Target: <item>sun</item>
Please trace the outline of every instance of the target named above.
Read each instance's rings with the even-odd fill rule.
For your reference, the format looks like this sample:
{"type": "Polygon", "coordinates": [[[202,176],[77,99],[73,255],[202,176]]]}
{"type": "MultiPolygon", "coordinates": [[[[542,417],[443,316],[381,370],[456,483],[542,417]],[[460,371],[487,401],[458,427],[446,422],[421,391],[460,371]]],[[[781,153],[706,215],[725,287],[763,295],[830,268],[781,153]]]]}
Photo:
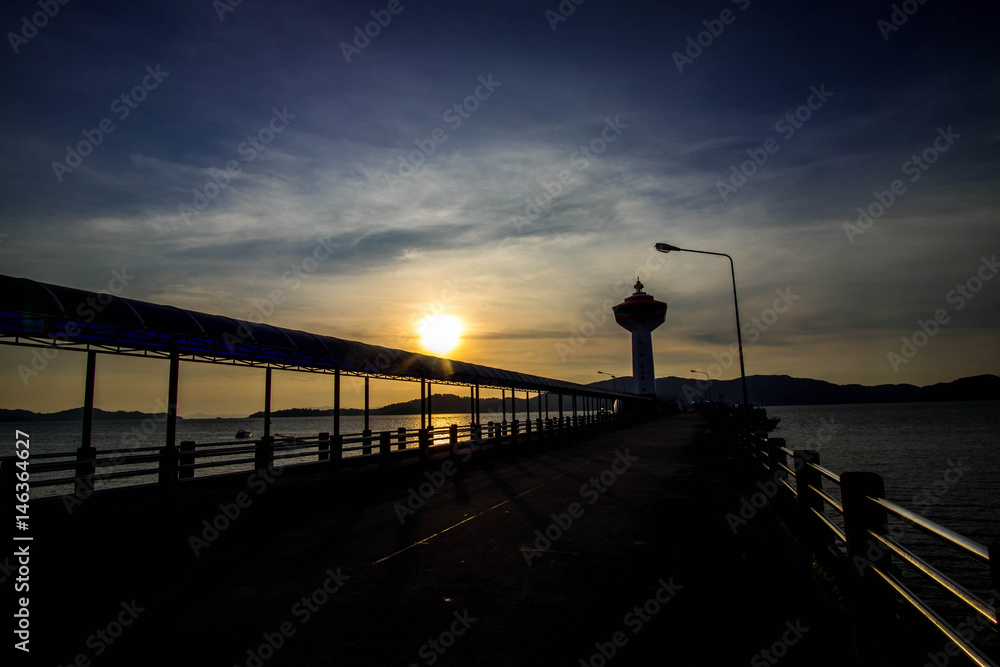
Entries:
{"type": "Polygon", "coordinates": [[[417,329],[421,339],[421,345],[427,350],[436,354],[445,354],[451,351],[460,343],[462,331],[462,324],[456,317],[437,314],[423,318],[418,325],[417,329]]]}

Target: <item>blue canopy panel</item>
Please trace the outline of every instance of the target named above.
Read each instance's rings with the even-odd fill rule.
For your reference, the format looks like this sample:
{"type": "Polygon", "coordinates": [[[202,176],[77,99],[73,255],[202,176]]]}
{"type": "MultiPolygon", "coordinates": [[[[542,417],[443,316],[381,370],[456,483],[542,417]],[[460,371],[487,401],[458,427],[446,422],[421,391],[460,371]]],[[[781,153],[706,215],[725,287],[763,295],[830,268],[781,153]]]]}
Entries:
{"type": "Polygon", "coordinates": [[[175,348],[179,354],[210,362],[236,361],[253,365],[269,365],[315,371],[341,370],[355,373],[523,390],[562,392],[572,394],[635,399],[633,395],[573,383],[306,332],[125,298],[102,292],[92,292],[0,274],[0,343],[20,345],[61,345],[122,354],[149,352],[165,355],[175,348]]]}

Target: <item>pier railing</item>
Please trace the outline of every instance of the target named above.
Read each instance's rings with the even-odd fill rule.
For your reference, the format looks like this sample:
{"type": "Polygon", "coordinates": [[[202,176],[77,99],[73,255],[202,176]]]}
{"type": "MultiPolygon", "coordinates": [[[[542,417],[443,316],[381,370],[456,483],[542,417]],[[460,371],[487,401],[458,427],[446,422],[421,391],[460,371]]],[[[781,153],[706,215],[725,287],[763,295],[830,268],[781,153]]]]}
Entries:
{"type": "MultiPolygon", "coordinates": [[[[256,470],[302,468],[303,472],[324,467],[331,476],[338,476],[347,466],[388,468],[409,459],[428,460],[448,449],[454,452],[516,444],[525,444],[623,420],[623,415],[606,412],[593,412],[559,417],[463,424],[419,429],[402,428],[344,434],[319,433],[309,436],[287,436],[276,434],[255,440],[244,439],[212,442],[181,441],[177,446],[98,449],[94,447],[82,447],[73,452],[32,454],[32,486],[35,497],[74,495],[81,499],[96,491],[158,486],[168,495],[176,495],[191,480],[247,474],[256,470]]],[[[14,475],[16,458],[10,457],[1,461],[0,476],[14,475]]],[[[15,483],[12,477],[3,481],[4,488],[15,483]]]]}
{"type": "Polygon", "coordinates": [[[845,472],[839,475],[821,465],[819,451],[789,449],[784,439],[765,437],[738,430],[739,453],[744,463],[772,494],[761,492],[779,512],[794,513],[803,532],[796,536],[816,554],[822,554],[840,561],[841,569],[860,582],[864,594],[893,593],[918,616],[927,620],[946,641],[954,642],[956,656],[959,650],[976,665],[997,667],[990,657],[973,643],[977,624],[994,632],[998,630],[996,597],[989,601],[969,590],[973,585],[962,584],[897,539],[910,526],[938,543],[953,548],[979,566],[980,577],[996,596],[1000,586],[1000,539],[985,546],[887,499],[882,478],[873,472],[845,472]],[[953,600],[979,623],[962,622],[957,626],[939,608],[939,600],[953,600]],[[930,594],[919,595],[903,581],[908,578],[926,581],[930,594]]]}

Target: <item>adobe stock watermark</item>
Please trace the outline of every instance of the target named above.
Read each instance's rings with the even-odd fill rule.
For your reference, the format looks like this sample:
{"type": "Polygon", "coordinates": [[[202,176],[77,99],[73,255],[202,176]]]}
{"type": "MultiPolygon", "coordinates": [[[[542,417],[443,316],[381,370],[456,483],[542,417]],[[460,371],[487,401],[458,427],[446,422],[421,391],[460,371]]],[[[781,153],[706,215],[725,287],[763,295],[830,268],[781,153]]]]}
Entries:
{"type": "Polygon", "coordinates": [[[765,667],[775,664],[789,653],[789,648],[796,645],[810,629],[802,623],[801,618],[794,621],[786,621],[785,625],[786,629],[779,639],[775,640],[769,647],[758,652],[751,658],[750,663],[752,667],[765,667]]]}
{"type": "MultiPolygon", "coordinates": [[[[93,651],[93,657],[100,657],[113,645],[138,618],[145,608],[138,606],[137,601],[134,599],[129,602],[122,601],[120,605],[121,609],[114,618],[102,627],[97,629],[86,638],[85,646],[93,651]]],[[[70,664],[79,666],[90,664],[91,654],[87,652],[78,653],[70,664]]]]}
{"type": "MultiPolygon", "coordinates": [[[[777,468],[771,475],[770,479],[764,482],[758,481],[754,483],[758,490],[749,496],[741,496],[739,503],[739,507],[736,513],[732,512],[727,513],[725,517],[727,524],[734,535],[744,526],[754,519],[770,500],[776,496],[783,480],[787,480],[787,472],[781,468],[777,468]]],[[[825,445],[831,442],[841,427],[832,419],[820,418],[820,424],[813,436],[808,439],[803,449],[819,452],[825,445]]],[[[802,459],[796,458],[793,462],[793,469],[797,475],[803,464],[802,459]]]]}
{"type": "MultiPolygon", "coordinates": [[[[960,483],[963,477],[971,468],[962,464],[960,458],[954,461],[947,459],[947,469],[941,474],[941,479],[934,482],[931,486],[933,493],[928,490],[914,495],[912,501],[920,507],[921,514],[940,502],[942,498],[951,488],[960,483]]],[[[868,542],[864,556],[858,555],[853,556],[852,562],[858,574],[863,574],[868,567],[881,560],[884,556],[894,554],[891,550],[880,541],[871,538],[868,542]]],[[[896,543],[903,543],[904,537],[913,527],[913,523],[892,521],[888,524],[886,532],[896,543]]]]}
{"type": "Polygon", "coordinates": [[[80,484],[74,484],[74,493],[61,496],[65,511],[70,515],[90,497],[96,489],[98,483],[105,479],[113,476],[117,467],[125,464],[127,459],[134,451],[152,444],[151,439],[162,434],[159,427],[166,423],[169,406],[162,398],[156,398],[154,402],[156,413],[147,415],[138,425],[131,425],[128,430],[121,433],[119,447],[110,457],[102,460],[102,470],[91,477],[80,480],[80,484]]]}
{"type": "Polygon", "coordinates": [[[588,657],[579,659],[579,667],[603,667],[618,654],[621,649],[628,645],[630,639],[642,631],[684,587],[674,582],[672,576],[667,580],[660,578],[657,582],[658,587],[651,596],[641,604],[637,605],[623,616],[622,623],[631,632],[631,636],[623,630],[615,631],[606,642],[599,641],[594,644],[596,651],[588,657]]]}
{"type": "MultiPolygon", "coordinates": [[[[552,522],[543,529],[535,529],[533,546],[521,545],[520,551],[528,567],[533,566],[533,561],[552,547],[553,543],[559,540],[585,512],[584,506],[578,502],[572,502],[567,507],[565,512],[551,514],[552,522]]],[[[639,458],[630,455],[628,447],[615,451],[615,457],[610,467],[602,472],[596,477],[592,477],[580,487],[579,494],[589,505],[593,504],[618,481],[619,477],[627,472],[639,458]]]]}
{"type": "MultiPolygon", "coordinates": [[[[900,366],[907,364],[939,333],[943,325],[950,323],[951,315],[947,308],[938,308],[928,320],[917,320],[917,328],[910,336],[901,336],[901,346],[898,353],[891,351],[887,353],[887,360],[894,372],[899,372],[900,366]]],[[[992,279],[1000,270],[995,254],[989,258],[983,256],[978,270],[963,283],[959,283],[945,295],[946,302],[954,305],[954,312],[962,310],[969,301],[983,288],[984,284],[992,279]]]]}
{"type": "MultiPolygon", "coordinates": [[[[339,592],[351,576],[342,573],[340,566],[334,571],[331,567],[324,572],[326,576],[321,585],[294,603],[290,609],[290,615],[298,621],[299,626],[303,626],[319,613],[335,594],[339,592]]],[[[246,667],[261,667],[277,653],[298,630],[292,621],[287,620],[280,623],[274,630],[261,633],[262,643],[245,649],[246,657],[242,664],[246,667]]],[[[239,663],[234,663],[234,667],[239,667],[239,663]]]]}
{"type": "Polygon", "coordinates": [[[420,667],[420,664],[433,665],[456,643],[457,639],[465,634],[478,619],[469,615],[468,609],[460,613],[456,611],[452,613],[454,618],[447,629],[443,631],[435,638],[430,639],[418,649],[418,657],[422,659],[424,663],[410,663],[409,667],[420,667]]]}
{"type": "Polygon", "coordinates": [[[68,321],[61,331],[52,334],[53,346],[44,348],[33,348],[30,366],[19,364],[16,369],[21,380],[25,386],[47,368],[50,362],[56,358],[60,351],[56,341],[67,343],[83,331],[83,327],[93,322],[97,317],[112,301],[113,297],[121,293],[136,276],[128,273],[127,268],[123,266],[120,270],[116,269],[111,271],[111,277],[106,288],[99,291],[97,297],[90,297],[78,303],[73,313],[81,319],[68,321]]]}
{"type": "MultiPolygon", "coordinates": [[[[876,220],[882,217],[907,190],[905,183],[897,178],[890,184],[888,189],[884,191],[877,190],[873,192],[875,199],[865,207],[857,207],[859,215],[855,224],[844,223],[843,228],[849,242],[854,245],[856,238],[870,229],[876,220]]],[[[933,142],[918,155],[914,154],[902,164],[901,169],[904,175],[910,175],[909,182],[915,182],[946,152],[950,149],[961,135],[954,132],[949,125],[946,130],[939,127],[933,142]]]]}
{"type": "Polygon", "coordinates": [[[227,13],[231,13],[235,11],[238,6],[242,4],[243,0],[213,0],[212,6],[215,10],[220,22],[224,22],[227,13]]]}
{"type": "Polygon", "coordinates": [[[250,507],[255,499],[267,491],[270,486],[283,471],[274,468],[272,464],[268,464],[266,469],[256,470],[247,477],[246,485],[253,494],[241,490],[230,502],[218,503],[219,512],[210,519],[203,519],[201,534],[189,534],[188,543],[195,557],[199,556],[241,517],[244,510],[250,507]]]}
{"type": "Polygon", "coordinates": [[[280,112],[276,107],[272,109],[272,117],[260,130],[250,135],[236,147],[236,152],[242,157],[242,163],[238,160],[234,159],[227,162],[225,170],[210,168],[208,172],[210,179],[200,188],[194,188],[191,204],[179,203],[179,211],[187,226],[191,225],[191,216],[206,209],[240,171],[244,163],[248,164],[267,150],[267,146],[283,131],[297,115],[288,113],[287,106],[283,106],[280,112]]]}
{"type": "MultiPolygon", "coordinates": [[[[717,38],[721,36],[726,26],[734,23],[737,16],[731,9],[726,8],[721,11],[718,19],[703,20],[702,24],[707,30],[697,33],[696,37],[688,36],[686,40],[687,46],[683,53],[676,51],[671,54],[679,73],[683,73],[684,66],[692,64],[699,57],[703,54],[704,50],[713,44],[717,38]]],[[[750,0],[731,0],[732,3],[739,6],[740,11],[745,11],[750,5],[750,0]]]]}
{"type": "MultiPolygon", "coordinates": [[[[331,257],[340,244],[333,242],[329,237],[318,237],[312,251],[292,265],[290,269],[281,275],[282,283],[287,286],[289,292],[294,292],[319,269],[319,267],[331,257]]],[[[283,288],[275,288],[263,299],[253,299],[254,308],[244,320],[255,324],[261,324],[272,315],[287,299],[288,295],[283,288]]],[[[231,353],[253,336],[251,329],[242,322],[236,328],[236,336],[226,331],[222,337],[231,353]]]]}
{"type": "Polygon", "coordinates": [[[393,509],[401,525],[423,508],[427,501],[443,487],[446,481],[458,472],[460,464],[464,464],[471,460],[474,454],[482,448],[478,442],[467,443],[466,450],[459,455],[459,442],[452,446],[451,453],[457,460],[448,459],[442,462],[438,470],[424,472],[425,481],[416,487],[412,486],[408,489],[408,493],[405,503],[395,503],[393,509]]]}
{"type": "MultiPolygon", "coordinates": [[[[412,341],[413,332],[419,331],[419,326],[424,318],[445,313],[448,305],[457,300],[462,293],[458,286],[460,278],[454,277],[444,281],[444,287],[440,293],[440,297],[416,309],[408,321],[411,328],[407,331],[401,331],[397,332],[394,343],[387,341],[393,345],[379,352],[374,361],[366,359],[362,372],[376,375],[391,368],[394,361],[404,356],[404,351],[412,341]]],[[[356,395],[361,395],[364,390],[365,382],[363,377],[358,375],[350,375],[351,388],[356,395]]]]}
{"type": "MultiPolygon", "coordinates": [[[[995,626],[981,614],[969,614],[955,626],[955,630],[968,642],[973,642],[978,634],[988,628],[995,633],[995,626]]],[[[928,662],[924,663],[923,667],[945,667],[950,663],[952,658],[963,656],[959,664],[968,664],[967,656],[961,648],[953,641],[949,640],[943,647],[941,651],[927,653],[928,662]]],[[[992,609],[997,609],[997,602],[1000,592],[994,589],[990,598],[985,604],[992,609]]]]}
{"type": "Polygon", "coordinates": [[[883,19],[879,19],[876,24],[885,42],[887,42],[891,34],[897,31],[908,22],[909,18],[915,14],[928,0],[904,0],[901,4],[891,4],[892,11],[889,16],[889,20],[883,19]]]}
{"type": "MultiPolygon", "coordinates": [[[[74,146],[67,144],[64,162],[55,161],[51,163],[57,181],[61,183],[65,174],[71,173],[81,165],[84,159],[92,153],[95,147],[101,144],[105,138],[115,130],[116,126],[110,117],[106,117],[97,122],[97,127],[91,130],[82,130],[83,139],[74,146]]],[[[115,114],[119,121],[125,121],[140,104],[146,100],[149,93],[156,89],[170,73],[161,71],[159,63],[155,66],[146,66],[146,74],[136,86],[113,100],[110,105],[110,111],[115,114]]]]}
{"type": "Polygon", "coordinates": [[[374,20],[366,22],[363,26],[355,26],[353,39],[351,43],[342,41],[339,46],[348,64],[352,63],[352,57],[360,55],[362,51],[370,45],[372,40],[379,36],[385,28],[389,26],[394,17],[403,12],[405,8],[399,0],[389,0],[385,9],[373,10],[370,13],[374,20]]]}
{"type": "MultiPolygon", "coordinates": [[[[570,333],[566,340],[555,343],[555,350],[561,361],[565,362],[575,353],[606,324],[613,318],[613,311],[614,301],[608,298],[595,310],[585,312],[585,316],[577,325],[570,328],[570,333]]],[[[636,280],[640,282],[649,278],[653,272],[658,270],[666,264],[662,254],[651,248],[648,252],[644,262],[636,266],[633,271],[625,274],[623,278],[617,281],[614,286],[615,292],[624,296],[629,296],[631,285],[631,276],[636,276],[636,280]]]]}
{"type": "Polygon", "coordinates": [[[947,468],[941,475],[940,479],[933,482],[920,492],[915,494],[911,500],[913,510],[920,514],[926,515],[927,511],[939,503],[944,495],[954,486],[960,482],[965,473],[971,470],[970,466],[962,464],[961,457],[955,460],[947,459],[947,468]]]}
{"type": "MultiPolygon", "coordinates": [[[[749,344],[757,342],[763,333],[767,332],[777,321],[780,315],[786,313],[801,296],[792,294],[790,286],[783,289],[775,289],[776,297],[769,308],[765,308],[759,315],[741,323],[742,336],[746,336],[749,344]]],[[[730,345],[727,352],[722,355],[716,352],[712,355],[716,362],[708,365],[705,372],[711,377],[720,377],[723,372],[732,366],[738,361],[739,347],[738,341],[733,341],[730,345]]],[[[688,403],[701,396],[711,387],[712,381],[698,378],[693,388],[690,384],[685,384],[681,390],[684,395],[684,401],[688,403]]]]}
{"type": "Polygon", "coordinates": [[[41,29],[48,25],[50,19],[54,18],[60,12],[60,7],[69,4],[70,0],[39,0],[37,4],[41,11],[36,12],[29,17],[24,15],[21,20],[20,29],[17,33],[8,31],[7,37],[15,54],[19,54],[19,49],[37,35],[41,29]]]}
{"type": "MultiPolygon", "coordinates": [[[[413,140],[417,148],[406,155],[398,155],[397,177],[389,174],[385,175],[386,184],[393,190],[400,180],[407,178],[421,171],[431,156],[437,151],[437,146],[447,141],[449,136],[443,127],[437,127],[425,138],[413,140]]],[[[482,102],[487,101],[502,83],[494,80],[492,73],[485,77],[479,76],[477,80],[479,85],[475,87],[471,94],[446,109],[441,117],[453,132],[461,128],[474,112],[478,110],[482,102]]]]}
{"type": "MultiPolygon", "coordinates": [[[[746,152],[750,158],[739,165],[731,164],[729,181],[718,180],[716,186],[723,202],[726,202],[730,194],[734,193],[740,188],[766,164],[770,156],[779,151],[781,146],[776,138],[770,137],[763,142],[760,148],[747,148],[746,152]]],[[[825,84],[821,84],[818,89],[815,85],[810,87],[811,94],[806,98],[806,102],[778,119],[773,128],[787,141],[812,118],[813,112],[820,110],[834,93],[825,89],[825,84]]]]}
{"type": "Polygon", "coordinates": [[[585,171],[622,133],[630,125],[620,122],[620,116],[616,115],[613,120],[605,117],[605,125],[599,135],[572,153],[569,159],[572,169],[563,169],[557,174],[557,178],[549,182],[543,179],[539,182],[544,191],[532,197],[524,197],[525,206],[523,210],[524,215],[512,215],[511,221],[518,233],[522,233],[522,228],[533,223],[575,180],[574,168],[578,174],[585,171]]]}
{"type": "Polygon", "coordinates": [[[575,13],[577,7],[583,4],[587,0],[562,0],[557,7],[557,11],[551,10],[546,10],[545,17],[549,24],[552,31],[556,31],[559,23],[565,22],[569,16],[575,13]]]}

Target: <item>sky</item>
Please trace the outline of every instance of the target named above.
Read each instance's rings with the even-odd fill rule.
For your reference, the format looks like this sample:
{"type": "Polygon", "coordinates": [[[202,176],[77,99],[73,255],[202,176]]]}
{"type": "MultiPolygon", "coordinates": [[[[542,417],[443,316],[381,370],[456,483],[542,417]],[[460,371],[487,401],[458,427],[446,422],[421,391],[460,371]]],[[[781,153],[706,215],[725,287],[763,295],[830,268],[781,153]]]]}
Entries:
{"type": "MultiPolygon", "coordinates": [[[[971,3],[909,2],[765,3],[754,0],[703,2],[441,2],[401,0],[354,3],[202,0],[184,3],[13,1],[2,8],[4,101],[0,107],[0,273],[420,352],[417,324],[430,313],[455,316],[465,329],[452,358],[581,383],[631,374],[629,333],[615,324],[609,307],[629,295],[638,275],[648,293],[668,304],[666,322],[653,333],[656,375],[738,377],[732,283],[727,259],[694,253],[655,253],[654,242],[731,255],[734,260],[747,373],[809,377],[840,383],[925,385],[1000,370],[1000,281],[997,274],[1000,73],[991,10],[971,3]]],[[[25,380],[35,350],[0,345],[0,406],[50,411],[82,405],[84,355],[65,350],[25,380]]],[[[184,364],[179,414],[249,412],[262,408],[263,371],[184,364]]],[[[165,362],[99,357],[98,407],[150,411],[166,390],[165,362]]],[[[330,378],[281,372],[275,383],[275,408],[331,404],[330,378]]],[[[377,383],[375,403],[412,397],[410,383],[377,383]]]]}

